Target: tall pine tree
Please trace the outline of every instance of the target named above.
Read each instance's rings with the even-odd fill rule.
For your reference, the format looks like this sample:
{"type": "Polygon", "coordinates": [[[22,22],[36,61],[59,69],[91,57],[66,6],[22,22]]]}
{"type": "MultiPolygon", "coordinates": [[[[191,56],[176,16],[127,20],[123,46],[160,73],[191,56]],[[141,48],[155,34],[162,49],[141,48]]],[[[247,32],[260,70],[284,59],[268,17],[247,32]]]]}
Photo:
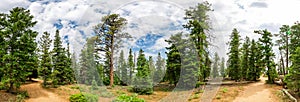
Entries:
{"type": "Polygon", "coordinates": [[[219,71],[219,61],[220,59],[217,53],[218,52],[215,52],[214,59],[213,67],[212,72],[212,77],[215,78],[219,76],[220,76],[219,71]]]}
{"type": "Polygon", "coordinates": [[[71,63],[68,52],[63,48],[61,38],[59,34],[59,30],[56,30],[56,32],[54,40],[54,47],[52,52],[53,66],[52,81],[54,82],[52,82],[54,86],[58,85],[62,85],[69,84],[73,83],[72,80],[75,76],[69,75],[73,71],[71,67],[70,68],[70,64],[71,66],[70,61],[71,63]]]}
{"type": "Polygon", "coordinates": [[[149,66],[149,64],[146,58],[145,59],[144,51],[141,49],[140,48],[139,55],[137,61],[137,71],[138,71],[135,77],[133,89],[134,92],[141,94],[152,94],[153,92],[153,87],[150,73],[151,73],[149,66]]]}
{"type": "Polygon", "coordinates": [[[240,39],[239,32],[234,28],[230,37],[231,41],[229,43],[229,47],[230,45],[229,50],[230,50],[228,54],[229,56],[229,60],[228,58],[229,66],[228,65],[229,74],[228,72],[230,78],[236,81],[238,81],[242,78],[241,77],[240,58],[239,60],[240,56],[239,51],[240,39]]]}
{"type": "Polygon", "coordinates": [[[94,31],[97,34],[98,38],[96,42],[98,42],[95,44],[99,45],[95,50],[100,53],[101,52],[105,52],[106,54],[107,62],[106,60],[106,65],[105,67],[109,68],[109,76],[110,84],[108,85],[112,86],[114,83],[114,54],[121,46],[122,37],[123,38],[129,38],[131,37],[127,34],[129,33],[123,33],[121,32],[124,27],[127,23],[127,20],[124,18],[120,17],[120,15],[116,14],[110,14],[112,15],[105,16],[101,19],[102,23],[99,24],[95,26],[94,31]]]}
{"type": "Polygon", "coordinates": [[[272,34],[266,30],[258,30],[254,32],[263,36],[258,40],[262,43],[262,49],[260,49],[264,52],[262,53],[263,55],[263,63],[266,67],[267,69],[268,83],[274,83],[276,76],[277,78],[277,73],[275,67],[276,66],[273,59],[275,56],[275,55],[272,50],[273,45],[271,37],[272,37],[272,34]]]}
{"type": "Polygon", "coordinates": [[[154,79],[153,80],[154,84],[156,84],[162,81],[163,77],[165,73],[164,74],[164,70],[165,62],[164,64],[165,61],[161,56],[159,52],[157,58],[155,65],[156,67],[154,74],[154,79]]]}
{"type": "Polygon", "coordinates": [[[50,34],[48,32],[44,32],[41,38],[40,39],[39,46],[40,44],[41,56],[40,61],[41,63],[39,69],[40,67],[39,72],[41,77],[42,75],[43,81],[43,85],[45,88],[47,81],[51,78],[52,62],[51,57],[51,53],[50,48],[52,41],[50,38],[50,34]]]}
{"type": "Polygon", "coordinates": [[[11,92],[16,88],[19,88],[21,83],[25,81],[28,76],[33,74],[33,71],[36,71],[37,60],[37,56],[34,54],[37,46],[35,39],[37,35],[37,32],[30,29],[38,22],[34,21],[33,22],[33,17],[34,16],[30,15],[30,11],[23,8],[16,7],[11,10],[10,10],[9,14],[1,14],[1,18],[0,25],[2,41],[0,41],[1,42],[5,41],[5,46],[1,45],[3,47],[2,49],[2,67],[2,71],[3,75],[2,77],[2,81],[4,85],[8,87],[8,91],[11,92]],[[3,39],[4,36],[4,41],[3,39]]]}
{"type": "Polygon", "coordinates": [[[129,84],[132,84],[134,69],[135,71],[134,66],[135,68],[134,63],[132,52],[132,49],[130,48],[128,59],[129,75],[129,84]]]}
{"type": "Polygon", "coordinates": [[[300,74],[300,59],[299,61],[300,57],[300,47],[297,47],[297,48],[293,54],[291,56],[291,60],[293,64],[292,65],[289,70],[289,74],[285,77],[285,82],[287,83],[287,87],[298,94],[299,97],[300,95],[300,76],[299,78],[300,74]]]}
{"type": "Polygon", "coordinates": [[[249,64],[249,53],[250,53],[249,49],[250,45],[250,41],[249,37],[246,36],[245,41],[242,46],[242,50],[241,63],[241,69],[242,79],[247,80],[249,80],[249,76],[250,77],[248,73],[249,71],[249,67],[250,69],[249,64]]]}
{"type": "Polygon", "coordinates": [[[209,63],[206,64],[201,62],[209,62],[208,53],[208,47],[209,43],[208,38],[208,34],[205,33],[205,31],[209,31],[210,28],[209,23],[209,17],[208,12],[212,11],[211,6],[212,5],[207,2],[204,2],[199,4],[195,7],[191,7],[190,9],[186,10],[186,17],[183,18],[189,21],[188,22],[188,23],[183,25],[183,27],[190,31],[190,36],[189,36],[194,43],[196,47],[197,51],[197,56],[199,59],[199,64],[200,64],[198,72],[199,75],[198,80],[203,81],[205,80],[207,72],[208,69],[206,69],[211,67],[206,65],[209,63]]]}

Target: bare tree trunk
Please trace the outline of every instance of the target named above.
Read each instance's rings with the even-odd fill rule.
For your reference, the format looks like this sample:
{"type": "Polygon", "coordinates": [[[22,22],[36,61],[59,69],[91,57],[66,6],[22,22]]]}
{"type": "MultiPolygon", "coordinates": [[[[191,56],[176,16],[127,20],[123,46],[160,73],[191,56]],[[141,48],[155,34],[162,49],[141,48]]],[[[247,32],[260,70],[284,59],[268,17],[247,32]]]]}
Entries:
{"type": "Polygon", "coordinates": [[[111,46],[110,59],[110,87],[112,87],[114,83],[114,79],[113,66],[113,59],[114,45],[113,47],[114,43],[114,35],[112,35],[111,43],[110,48],[111,46]]]}

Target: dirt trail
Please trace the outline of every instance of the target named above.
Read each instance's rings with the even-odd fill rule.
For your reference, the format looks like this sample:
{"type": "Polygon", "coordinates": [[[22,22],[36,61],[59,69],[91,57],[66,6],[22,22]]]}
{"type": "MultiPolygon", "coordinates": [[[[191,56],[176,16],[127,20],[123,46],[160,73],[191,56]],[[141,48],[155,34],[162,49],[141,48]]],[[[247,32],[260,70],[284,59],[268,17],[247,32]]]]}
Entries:
{"type": "Polygon", "coordinates": [[[264,81],[268,79],[264,77],[260,77],[261,81],[257,82],[258,83],[253,83],[246,86],[244,91],[238,95],[238,97],[232,102],[277,102],[280,101],[275,99],[277,98],[274,98],[271,91],[267,86],[264,81]]]}
{"type": "Polygon", "coordinates": [[[43,88],[42,88],[40,84],[43,83],[39,80],[35,80],[39,82],[37,82],[24,85],[22,85],[21,90],[27,90],[28,93],[30,98],[24,101],[27,102],[67,102],[69,101],[60,97],[56,94],[43,88]]]}

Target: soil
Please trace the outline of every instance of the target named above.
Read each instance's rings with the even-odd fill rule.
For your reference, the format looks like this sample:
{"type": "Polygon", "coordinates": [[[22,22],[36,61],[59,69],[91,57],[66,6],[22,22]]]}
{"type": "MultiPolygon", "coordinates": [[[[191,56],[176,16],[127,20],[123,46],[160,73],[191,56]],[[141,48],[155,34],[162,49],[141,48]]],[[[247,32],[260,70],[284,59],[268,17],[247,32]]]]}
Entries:
{"type": "Polygon", "coordinates": [[[275,96],[272,92],[271,88],[266,84],[265,85],[265,80],[267,80],[267,78],[265,77],[260,77],[261,81],[260,81],[256,83],[252,83],[246,86],[245,85],[245,90],[240,93],[235,99],[233,102],[256,102],[254,101],[259,102],[279,102],[278,97],[275,96]]]}
{"type": "Polygon", "coordinates": [[[49,90],[42,88],[41,85],[42,82],[39,80],[35,80],[39,82],[31,83],[24,85],[21,86],[21,90],[25,90],[27,91],[30,98],[26,99],[25,102],[68,102],[68,100],[60,97],[60,96],[54,93],[49,90]]]}

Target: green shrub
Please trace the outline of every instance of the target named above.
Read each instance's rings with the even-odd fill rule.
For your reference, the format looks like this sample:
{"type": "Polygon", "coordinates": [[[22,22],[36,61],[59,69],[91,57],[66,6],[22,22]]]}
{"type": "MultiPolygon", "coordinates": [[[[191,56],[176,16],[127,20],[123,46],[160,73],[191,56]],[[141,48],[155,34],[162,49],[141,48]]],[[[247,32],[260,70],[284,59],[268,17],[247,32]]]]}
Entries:
{"type": "Polygon", "coordinates": [[[137,97],[137,94],[136,94],[129,96],[125,94],[123,94],[119,96],[114,100],[112,101],[115,102],[147,102],[145,100],[137,97]]]}
{"type": "Polygon", "coordinates": [[[135,92],[139,94],[144,94],[149,95],[153,93],[153,87],[151,87],[147,85],[138,85],[134,87],[133,87],[132,91],[135,92]]]}
{"type": "Polygon", "coordinates": [[[227,88],[223,88],[222,91],[224,93],[228,92],[228,89],[227,88]]]}
{"type": "Polygon", "coordinates": [[[98,96],[93,94],[84,93],[84,95],[87,100],[87,102],[98,102],[98,96]]]}
{"type": "Polygon", "coordinates": [[[78,86],[72,86],[69,88],[74,89],[80,89],[80,87],[78,86]]]}
{"type": "Polygon", "coordinates": [[[200,82],[200,81],[196,83],[196,88],[200,87],[201,85],[205,85],[205,82],[200,82]]]}
{"type": "Polygon", "coordinates": [[[24,101],[25,97],[26,96],[21,95],[17,95],[16,98],[15,102],[24,102],[25,100],[24,101]]]}
{"type": "Polygon", "coordinates": [[[85,93],[78,93],[80,94],[75,94],[71,95],[69,101],[72,102],[98,102],[98,96],[93,94],[85,93]]]}
{"type": "Polygon", "coordinates": [[[81,93],[77,93],[79,94],[74,94],[70,96],[69,101],[72,102],[87,102],[87,100],[85,96],[81,93]]]}
{"type": "Polygon", "coordinates": [[[94,79],[92,82],[91,90],[98,90],[99,88],[96,81],[94,79]]]}
{"type": "Polygon", "coordinates": [[[29,96],[28,92],[26,91],[20,91],[16,93],[24,98],[28,98],[29,96]]]}

